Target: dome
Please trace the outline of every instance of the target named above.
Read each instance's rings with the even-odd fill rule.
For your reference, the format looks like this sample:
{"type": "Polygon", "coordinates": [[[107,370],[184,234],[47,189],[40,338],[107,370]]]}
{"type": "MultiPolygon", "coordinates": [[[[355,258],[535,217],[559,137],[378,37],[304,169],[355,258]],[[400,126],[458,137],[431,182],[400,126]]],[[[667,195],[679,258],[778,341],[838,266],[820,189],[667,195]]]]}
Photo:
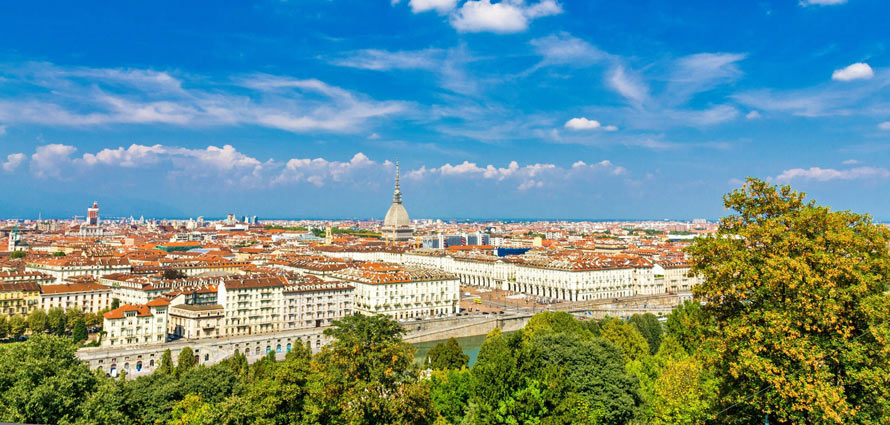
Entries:
{"type": "Polygon", "coordinates": [[[407,211],[401,203],[393,203],[390,207],[384,219],[384,228],[393,229],[410,226],[410,220],[407,211]]]}

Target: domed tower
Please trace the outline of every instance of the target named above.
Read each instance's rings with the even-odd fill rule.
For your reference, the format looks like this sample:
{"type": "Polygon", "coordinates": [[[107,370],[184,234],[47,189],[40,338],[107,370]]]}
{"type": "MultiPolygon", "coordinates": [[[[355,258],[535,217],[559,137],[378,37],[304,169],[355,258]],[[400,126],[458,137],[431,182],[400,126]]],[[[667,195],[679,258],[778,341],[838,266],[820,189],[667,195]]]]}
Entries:
{"type": "Polygon", "coordinates": [[[397,159],[396,166],[395,186],[392,203],[384,219],[383,232],[384,241],[390,242],[400,242],[409,241],[413,236],[413,232],[408,214],[402,203],[402,195],[400,190],[399,177],[399,164],[397,159]]]}

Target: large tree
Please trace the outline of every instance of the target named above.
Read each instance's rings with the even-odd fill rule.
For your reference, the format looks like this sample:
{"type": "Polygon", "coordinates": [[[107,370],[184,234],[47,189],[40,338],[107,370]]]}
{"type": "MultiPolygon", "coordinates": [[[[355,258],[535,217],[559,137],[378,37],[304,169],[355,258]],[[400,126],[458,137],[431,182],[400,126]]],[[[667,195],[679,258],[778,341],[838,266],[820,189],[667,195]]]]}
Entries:
{"type": "Polygon", "coordinates": [[[27,322],[25,318],[20,314],[16,314],[9,319],[9,333],[11,337],[17,338],[21,337],[24,333],[27,327],[27,322]]]}
{"type": "Polygon", "coordinates": [[[307,423],[410,423],[415,424],[432,423],[436,416],[429,395],[429,385],[420,379],[418,370],[414,364],[413,347],[402,341],[403,328],[396,322],[384,316],[366,316],[357,314],[335,321],[333,327],[325,330],[325,335],[334,339],[314,357],[312,364],[313,373],[310,379],[311,403],[307,410],[307,423]]]}
{"type": "Polygon", "coordinates": [[[43,309],[37,308],[29,313],[27,317],[27,324],[32,333],[43,333],[49,330],[49,324],[47,314],[43,309]]]}
{"type": "Polygon", "coordinates": [[[649,353],[654,355],[658,350],[661,344],[663,328],[657,317],[651,313],[644,314],[634,314],[628,319],[628,323],[634,326],[647,341],[649,348],[649,353]]]}
{"type": "Polygon", "coordinates": [[[715,370],[722,379],[721,398],[724,410],[720,420],[751,423],[768,415],[771,423],[886,423],[890,400],[890,297],[885,295],[890,274],[889,230],[874,223],[869,216],[830,209],[805,200],[805,195],[785,186],[776,186],[751,178],[743,187],[725,196],[723,205],[736,213],[722,219],[717,234],[697,240],[689,250],[694,272],[705,279],[693,292],[704,304],[701,309],[712,321],[706,332],[706,349],[713,352],[715,370]]]}
{"type": "Polygon", "coordinates": [[[176,376],[179,376],[193,367],[197,364],[193,350],[190,347],[186,346],[180,352],[177,358],[177,364],[175,368],[175,372],[176,376]]]}
{"type": "Polygon", "coordinates": [[[463,353],[461,346],[455,338],[451,338],[446,341],[437,344],[428,352],[427,364],[429,368],[439,370],[459,369],[468,366],[469,356],[463,353]]]}
{"type": "Polygon", "coordinates": [[[89,371],[87,365],[75,357],[75,349],[69,338],[38,334],[32,336],[29,340],[19,344],[0,346],[0,421],[51,424],[72,422],[77,418],[80,406],[97,386],[98,378],[89,371]]]}

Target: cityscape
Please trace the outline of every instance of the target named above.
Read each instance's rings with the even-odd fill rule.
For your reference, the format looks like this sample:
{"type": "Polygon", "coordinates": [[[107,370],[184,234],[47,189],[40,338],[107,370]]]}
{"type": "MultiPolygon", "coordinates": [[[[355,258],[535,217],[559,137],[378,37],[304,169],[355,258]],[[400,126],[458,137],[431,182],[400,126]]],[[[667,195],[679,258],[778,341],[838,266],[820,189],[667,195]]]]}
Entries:
{"type": "Polygon", "coordinates": [[[92,7],[56,1],[4,5],[0,18],[0,285],[0,422],[19,424],[607,425],[890,424],[890,201],[882,195],[890,184],[890,59],[886,23],[890,5],[876,0],[770,0],[755,2],[620,2],[564,0],[393,0],[384,2],[259,0],[247,3],[123,3],[92,7]]]}

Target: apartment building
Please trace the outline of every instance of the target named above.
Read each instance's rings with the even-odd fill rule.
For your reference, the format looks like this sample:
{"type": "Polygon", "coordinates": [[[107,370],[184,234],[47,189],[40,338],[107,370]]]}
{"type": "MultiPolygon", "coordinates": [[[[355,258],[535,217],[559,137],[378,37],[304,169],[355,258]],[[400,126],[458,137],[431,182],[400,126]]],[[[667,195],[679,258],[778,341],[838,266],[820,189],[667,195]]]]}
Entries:
{"type": "Polygon", "coordinates": [[[397,320],[403,320],[451,315],[457,313],[459,308],[460,284],[457,276],[434,269],[405,266],[383,263],[370,262],[338,272],[335,276],[346,281],[355,286],[355,311],[365,314],[383,314],[397,320]]]}
{"type": "Polygon", "coordinates": [[[110,288],[97,283],[68,283],[70,284],[42,285],[40,288],[40,308],[46,310],[56,307],[60,307],[66,310],[75,307],[79,308],[86,313],[97,313],[103,309],[110,308],[112,300],[110,288]]]}
{"type": "Polygon", "coordinates": [[[161,297],[145,304],[137,305],[126,304],[108,312],[103,315],[103,329],[106,333],[102,340],[102,346],[113,347],[164,343],[167,338],[168,324],[169,302],[161,297]]]}

